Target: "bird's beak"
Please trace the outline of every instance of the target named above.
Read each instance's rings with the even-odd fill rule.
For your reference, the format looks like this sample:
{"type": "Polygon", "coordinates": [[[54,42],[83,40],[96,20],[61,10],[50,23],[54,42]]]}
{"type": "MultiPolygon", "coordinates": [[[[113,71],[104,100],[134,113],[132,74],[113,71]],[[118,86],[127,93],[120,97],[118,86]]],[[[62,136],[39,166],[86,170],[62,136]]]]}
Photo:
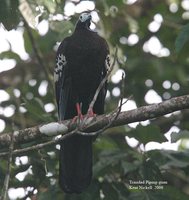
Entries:
{"type": "Polygon", "coordinates": [[[91,13],[90,15],[89,13],[87,20],[90,20],[91,22],[92,18],[91,13]]]}

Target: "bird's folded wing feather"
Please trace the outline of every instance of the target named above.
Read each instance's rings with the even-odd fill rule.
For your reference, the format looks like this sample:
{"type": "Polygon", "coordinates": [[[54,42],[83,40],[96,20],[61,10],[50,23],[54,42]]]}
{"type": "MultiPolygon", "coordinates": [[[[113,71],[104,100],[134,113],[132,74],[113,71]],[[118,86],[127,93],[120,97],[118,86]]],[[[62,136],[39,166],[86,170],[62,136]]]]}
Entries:
{"type": "Polygon", "coordinates": [[[67,62],[65,54],[67,41],[66,42],[66,38],[61,44],[58,49],[56,57],[56,65],[54,71],[55,90],[56,95],[56,99],[58,107],[58,110],[59,120],[63,120],[65,115],[66,110],[66,106],[68,101],[69,94],[71,89],[71,81],[68,75],[67,64],[67,62]]]}

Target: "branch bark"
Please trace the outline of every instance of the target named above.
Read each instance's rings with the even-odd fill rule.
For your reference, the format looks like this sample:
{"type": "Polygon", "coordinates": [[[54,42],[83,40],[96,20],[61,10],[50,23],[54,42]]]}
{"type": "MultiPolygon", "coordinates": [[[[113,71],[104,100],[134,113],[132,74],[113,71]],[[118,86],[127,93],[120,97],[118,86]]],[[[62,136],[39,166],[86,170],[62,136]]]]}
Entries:
{"type": "MultiPolygon", "coordinates": [[[[146,106],[143,106],[133,110],[121,112],[114,122],[112,123],[110,127],[114,127],[128,124],[129,123],[142,121],[155,118],[177,111],[185,109],[189,109],[189,95],[183,95],[185,96],[176,97],[169,100],[164,101],[160,103],[146,106]]],[[[71,120],[65,120],[61,122],[53,122],[46,124],[39,125],[34,127],[28,128],[14,132],[14,144],[23,144],[32,141],[38,141],[38,139],[49,136],[55,136],[61,134],[65,135],[64,139],[70,135],[77,132],[78,123],[72,123],[71,120]]],[[[112,119],[112,114],[106,114],[98,116],[85,126],[81,131],[89,133],[102,129],[110,123],[112,119]]],[[[7,148],[11,143],[11,133],[5,133],[0,135],[0,149],[7,148]]],[[[57,142],[56,141],[50,141],[46,143],[52,144],[57,142]]]]}
{"type": "Polygon", "coordinates": [[[7,199],[9,184],[11,171],[12,155],[13,155],[12,152],[13,154],[14,142],[13,138],[14,136],[12,132],[11,137],[11,143],[9,149],[8,156],[9,154],[8,162],[7,171],[4,182],[3,191],[3,195],[2,200],[6,200],[7,199]]]}

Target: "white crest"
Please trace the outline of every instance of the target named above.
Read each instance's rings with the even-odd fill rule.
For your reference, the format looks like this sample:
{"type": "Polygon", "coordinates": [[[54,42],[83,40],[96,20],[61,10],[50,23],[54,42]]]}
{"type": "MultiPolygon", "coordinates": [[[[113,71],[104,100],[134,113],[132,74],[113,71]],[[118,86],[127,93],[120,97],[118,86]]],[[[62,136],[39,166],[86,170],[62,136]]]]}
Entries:
{"type": "Polygon", "coordinates": [[[91,18],[91,14],[89,13],[82,13],[79,18],[79,19],[81,22],[85,22],[87,20],[91,18]]]}

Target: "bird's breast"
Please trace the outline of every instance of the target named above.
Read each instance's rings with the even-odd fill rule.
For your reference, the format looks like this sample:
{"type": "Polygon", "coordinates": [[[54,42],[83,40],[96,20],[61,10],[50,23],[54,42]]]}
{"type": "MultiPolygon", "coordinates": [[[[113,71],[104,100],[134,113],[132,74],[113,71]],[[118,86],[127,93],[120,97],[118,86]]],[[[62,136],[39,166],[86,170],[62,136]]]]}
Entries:
{"type": "Polygon", "coordinates": [[[100,37],[95,33],[85,32],[78,32],[73,35],[68,45],[66,53],[67,63],[69,70],[70,75],[72,79],[73,86],[79,90],[85,88],[83,89],[90,90],[95,88],[99,85],[102,78],[102,73],[106,56],[104,48],[102,48],[101,41],[100,37]]]}
{"type": "Polygon", "coordinates": [[[77,85],[79,83],[78,82],[85,86],[86,88],[86,84],[91,84],[98,81],[101,75],[103,65],[102,64],[103,61],[100,60],[102,60],[99,55],[99,53],[97,49],[83,49],[77,48],[79,49],[74,49],[72,56],[68,60],[68,65],[70,74],[73,80],[73,83],[77,85]]]}

